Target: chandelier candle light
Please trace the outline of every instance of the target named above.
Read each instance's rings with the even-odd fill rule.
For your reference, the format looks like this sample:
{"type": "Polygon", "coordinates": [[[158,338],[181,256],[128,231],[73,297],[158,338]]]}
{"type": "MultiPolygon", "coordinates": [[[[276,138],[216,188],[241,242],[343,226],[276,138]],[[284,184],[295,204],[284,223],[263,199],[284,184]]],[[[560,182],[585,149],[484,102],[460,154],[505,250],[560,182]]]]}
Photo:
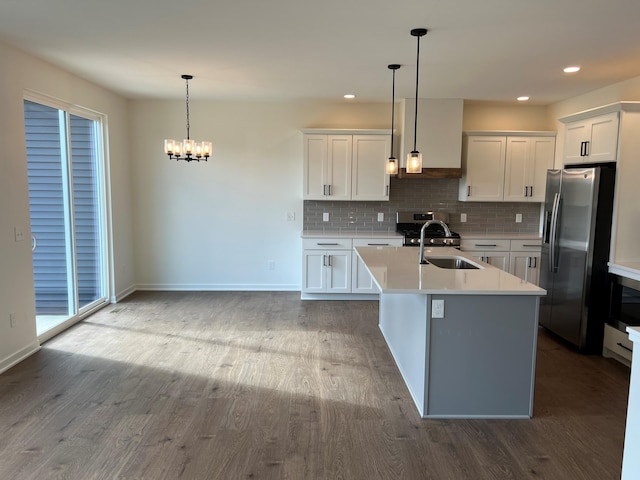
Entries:
{"type": "Polygon", "coordinates": [[[394,155],[394,130],[395,108],[395,79],[396,71],[402,66],[398,64],[391,64],[387,66],[392,71],[393,75],[392,86],[392,109],[391,114],[392,118],[391,123],[391,139],[390,156],[387,163],[387,174],[394,175],[398,173],[398,164],[397,160],[394,155]]]}
{"type": "Polygon", "coordinates": [[[420,37],[426,35],[428,29],[422,28],[411,29],[411,35],[417,37],[417,50],[416,73],[415,98],[414,134],[414,140],[413,151],[407,154],[406,173],[422,173],[422,154],[417,151],[416,143],[417,129],[418,103],[419,68],[420,46],[420,37]]]}
{"type": "Polygon", "coordinates": [[[164,139],[164,152],[168,155],[170,159],[190,161],[207,161],[212,152],[212,143],[208,141],[196,142],[190,138],[189,103],[189,82],[194,76],[185,74],[180,77],[185,80],[186,86],[186,128],[187,138],[180,142],[170,139],[164,139]]]}

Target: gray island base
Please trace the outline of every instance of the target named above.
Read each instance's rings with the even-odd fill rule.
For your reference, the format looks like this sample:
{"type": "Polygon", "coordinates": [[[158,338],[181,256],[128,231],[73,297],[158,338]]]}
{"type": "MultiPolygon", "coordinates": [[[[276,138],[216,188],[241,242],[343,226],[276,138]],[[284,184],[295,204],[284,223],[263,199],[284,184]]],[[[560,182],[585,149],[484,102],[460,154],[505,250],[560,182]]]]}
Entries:
{"type": "Polygon", "coordinates": [[[531,418],[533,411],[539,296],[547,293],[542,289],[456,250],[441,248],[430,250],[427,255],[462,257],[482,268],[465,271],[418,264],[418,250],[406,247],[357,247],[356,252],[366,265],[380,289],[379,327],[422,418],[531,418]],[[444,312],[432,308],[434,300],[444,306],[444,312]]]}

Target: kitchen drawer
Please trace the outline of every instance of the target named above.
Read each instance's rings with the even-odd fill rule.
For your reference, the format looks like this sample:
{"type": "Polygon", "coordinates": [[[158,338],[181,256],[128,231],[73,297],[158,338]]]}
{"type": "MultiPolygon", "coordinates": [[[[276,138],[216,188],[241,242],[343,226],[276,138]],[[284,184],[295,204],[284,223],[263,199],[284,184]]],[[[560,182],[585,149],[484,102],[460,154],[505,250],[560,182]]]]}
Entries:
{"type": "Polygon", "coordinates": [[[345,249],[352,250],[352,238],[328,238],[303,238],[303,250],[325,250],[329,249],[333,250],[338,249],[345,249]]]}
{"type": "Polygon", "coordinates": [[[541,239],[527,239],[525,240],[511,240],[511,251],[529,251],[540,252],[541,248],[541,239]]]}
{"type": "Polygon", "coordinates": [[[396,238],[353,238],[353,247],[374,246],[390,246],[401,247],[403,240],[401,236],[396,238]]]}
{"type": "Polygon", "coordinates": [[[463,251],[481,251],[485,252],[494,251],[510,251],[511,247],[511,240],[507,239],[466,239],[462,238],[460,249],[463,251]]]}
{"type": "Polygon", "coordinates": [[[632,358],[632,354],[633,342],[628,337],[627,333],[619,330],[607,324],[606,323],[604,333],[603,356],[607,357],[611,357],[610,352],[611,352],[631,362],[632,358]]]}

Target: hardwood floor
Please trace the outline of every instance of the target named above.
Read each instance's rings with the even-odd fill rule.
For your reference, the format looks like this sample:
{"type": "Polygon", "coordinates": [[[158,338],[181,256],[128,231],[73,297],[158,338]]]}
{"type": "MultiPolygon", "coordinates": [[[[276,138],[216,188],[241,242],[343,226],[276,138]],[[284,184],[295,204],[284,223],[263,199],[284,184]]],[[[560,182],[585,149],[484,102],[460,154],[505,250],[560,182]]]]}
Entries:
{"type": "Polygon", "coordinates": [[[377,302],[301,301],[298,293],[242,292],[138,292],[119,304],[107,307],[44,345],[42,351],[0,376],[0,478],[5,479],[301,479],[616,479],[620,477],[630,370],[612,360],[575,353],[540,330],[534,415],[532,420],[421,420],[377,327],[377,302]]]}

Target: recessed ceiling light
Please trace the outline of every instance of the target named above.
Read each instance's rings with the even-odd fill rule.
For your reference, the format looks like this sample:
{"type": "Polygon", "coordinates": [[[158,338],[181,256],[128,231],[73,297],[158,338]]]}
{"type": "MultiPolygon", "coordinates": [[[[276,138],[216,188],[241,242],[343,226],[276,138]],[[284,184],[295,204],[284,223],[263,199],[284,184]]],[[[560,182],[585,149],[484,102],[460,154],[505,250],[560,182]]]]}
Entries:
{"type": "Polygon", "coordinates": [[[529,97],[527,96],[521,96],[516,98],[518,99],[516,100],[521,101],[528,101],[529,99],[529,97]]]}
{"type": "Polygon", "coordinates": [[[345,94],[344,97],[346,99],[352,99],[356,98],[356,95],[354,94],[345,94]]]}
{"type": "Polygon", "coordinates": [[[565,68],[562,70],[566,73],[574,73],[580,71],[580,67],[576,66],[570,66],[565,68]]]}

